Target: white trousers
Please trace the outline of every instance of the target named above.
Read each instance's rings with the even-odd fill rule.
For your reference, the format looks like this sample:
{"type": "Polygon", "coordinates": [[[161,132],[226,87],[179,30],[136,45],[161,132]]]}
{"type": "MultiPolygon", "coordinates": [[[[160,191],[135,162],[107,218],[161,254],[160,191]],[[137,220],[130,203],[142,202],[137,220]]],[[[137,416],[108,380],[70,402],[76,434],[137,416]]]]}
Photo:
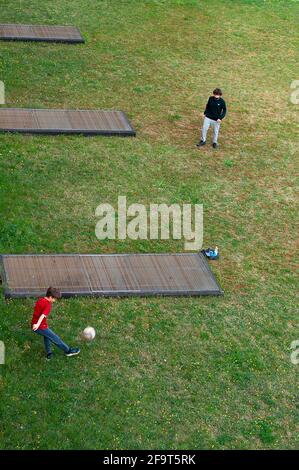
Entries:
{"type": "Polygon", "coordinates": [[[202,135],[201,139],[204,143],[206,141],[208,129],[209,129],[210,125],[212,125],[213,129],[213,143],[217,143],[218,139],[219,131],[220,127],[220,123],[205,116],[203,125],[202,130],[202,135]]]}

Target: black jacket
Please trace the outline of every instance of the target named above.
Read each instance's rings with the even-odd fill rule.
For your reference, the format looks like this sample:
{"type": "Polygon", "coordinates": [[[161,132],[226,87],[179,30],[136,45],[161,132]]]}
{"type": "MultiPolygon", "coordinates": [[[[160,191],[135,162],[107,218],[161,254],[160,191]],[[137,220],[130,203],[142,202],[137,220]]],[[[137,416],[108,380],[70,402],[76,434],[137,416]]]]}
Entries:
{"type": "Polygon", "coordinates": [[[207,103],[204,113],[204,115],[210,119],[217,121],[217,119],[221,119],[221,120],[225,117],[226,113],[226,104],[225,102],[221,97],[218,99],[211,95],[207,103]]]}

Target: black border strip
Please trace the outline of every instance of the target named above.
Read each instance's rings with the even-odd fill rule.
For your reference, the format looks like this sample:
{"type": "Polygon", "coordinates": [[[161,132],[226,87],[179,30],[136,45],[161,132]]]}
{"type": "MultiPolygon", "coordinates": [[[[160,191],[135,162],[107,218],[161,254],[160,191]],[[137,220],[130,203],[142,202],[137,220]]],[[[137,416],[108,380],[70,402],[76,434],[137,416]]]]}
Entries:
{"type": "Polygon", "coordinates": [[[30,464],[31,467],[40,469],[40,462],[43,461],[43,468],[52,470],[55,463],[70,465],[68,464],[82,465],[84,469],[88,464],[94,468],[106,468],[111,465],[115,468],[133,468],[138,469],[147,465],[149,468],[159,466],[163,468],[176,465],[186,468],[194,468],[195,465],[202,470],[209,469],[218,469],[228,465],[231,469],[240,469],[240,466],[246,465],[250,468],[255,465],[261,464],[267,466],[278,463],[285,467],[289,464],[291,466],[298,455],[298,451],[294,443],[294,449],[288,450],[279,450],[275,449],[263,450],[250,450],[246,449],[242,450],[199,450],[201,449],[191,450],[188,448],[184,450],[169,449],[151,450],[108,450],[10,450],[0,451],[1,461],[9,463],[15,463],[19,465],[30,464]],[[129,458],[134,457],[135,465],[123,461],[124,457],[129,458]]]}
{"type": "MultiPolygon", "coordinates": [[[[83,297],[100,298],[116,298],[139,297],[183,297],[216,296],[222,296],[224,291],[216,291],[210,290],[212,291],[125,291],[97,292],[87,293],[65,292],[61,294],[61,298],[79,298],[83,297]]],[[[10,289],[5,289],[4,292],[5,299],[37,298],[43,295],[42,291],[34,294],[35,293],[15,293],[9,290],[10,289]]]]}
{"type": "Polygon", "coordinates": [[[21,42],[37,42],[56,43],[77,44],[81,44],[85,43],[85,41],[82,37],[82,39],[72,39],[56,38],[50,39],[52,38],[22,37],[16,37],[12,36],[10,37],[6,37],[0,36],[0,40],[10,42],[8,41],[21,42]]]}
{"type": "MultiPolygon", "coordinates": [[[[208,262],[205,256],[200,252],[197,253],[197,254],[202,260],[205,265],[206,269],[209,271],[210,275],[211,278],[213,279],[219,290],[219,294],[217,295],[224,295],[224,291],[221,288],[211,268],[210,267],[208,262]]],[[[214,295],[216,295],[215,293],[214,295]]]]}
{"type": "Polygon", "coordinates": [[[0,273],[2,284],[3,289],[4,287],[4,297],[6,298],[10,298],[10,291],[8,288],[8,283],[6,273],[4,266],[4,262],[3,260],[5,255],[0,254],[0,273]]]}
{"type": "Polygon", "coordinates": [[[134,130],[130,131],[110,131],[98,130],[94,131],[76,130],[60,130],[56,129],[52,130],[48,129],[42,130],[44,129],[6,129],[0,128],[0,132],[12,133],[16,133],[28,135],[72,135],[93,136],[98,135],[114,137],[112,136],[124,136],[122,137],[130,136],[135,137],[136,133],[134,130]]]}

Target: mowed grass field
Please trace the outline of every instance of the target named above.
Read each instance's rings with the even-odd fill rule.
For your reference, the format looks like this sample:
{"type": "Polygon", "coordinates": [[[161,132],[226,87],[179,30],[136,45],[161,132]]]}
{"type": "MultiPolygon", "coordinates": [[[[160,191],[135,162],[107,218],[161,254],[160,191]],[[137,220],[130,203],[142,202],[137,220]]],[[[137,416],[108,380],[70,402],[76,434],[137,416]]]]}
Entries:
{"type": "Polygon", "coordinates": [[[42,341],[29,330],[34,299],[5,301],[1,292],[0,337],[6,344],[6,364],[1,366],[0,443],[1,449],[238,449],[298,448],[298,367],[290,362],[291,342],[299,338],[295,280],[296,232],[296,189],[298,105],[290,103],[291,81],[298,79],[298,1],[109,0],[25,1],[0,0],[1,23],[72,24],[79,26],[87,42],[83,45],[0,42],[0,78],[6,85],[6,106],[34,107],[105,108],[124,109],[137,130],[137,138],[0,135],[0,253],[69,253],[182,252],[184,241],[98,241],[95,236],[95,208],[104,201],[116,206],[118,195],[126,195],[129,203],[204,203],[204,246],[220,246],[221,258],[211,266],[226,295],[220,298],[183,298],[77,299],[61,300],[53,309],[50,326],[72,345],[80,345],[81,355],[68,359],[57,350],[52,362],[45,361],[42,341]],[[223,89],[229,112],[222,126],[218,151],[209,146],[196,150],[205,102],[216,85],[223,89]],[[96,339],[87,345],[79,339],[83,327],[93,325],[97,331],[96,339]]]}

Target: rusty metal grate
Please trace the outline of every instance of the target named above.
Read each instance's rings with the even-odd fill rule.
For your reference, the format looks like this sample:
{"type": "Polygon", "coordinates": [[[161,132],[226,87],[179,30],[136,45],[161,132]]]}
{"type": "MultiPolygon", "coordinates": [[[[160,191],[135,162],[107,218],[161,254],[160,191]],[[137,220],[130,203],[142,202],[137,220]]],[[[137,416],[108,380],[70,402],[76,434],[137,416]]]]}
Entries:
{"type": "Polygon", "coordinates": [[[0,108],[0,131],[7,132],[15,132],[35,134],[71,134],[119,136],[135,136],[136,133],[126,116],[122,111],[110,110],[78,110],[56,109],[35,109],[13,108],[0,108]]]}
{"type": "Polygon", "coordinates": [[[64,297],[79,296],[113,296],[182,295],[219,295],[223,293],[212,273],[206,260],[201,253],[182,253],[178,254],[135,254],[113,255],[83,255],[79,254],[53,255],[1,255],[2,275],[6,298],[31,297],[42,296],[50,285],[60,288],[64,297]]]}
{"type": "Polygon", "coordinates": [[[0,40],[34,41],[59,42],[72,43],[84,43],[84,40],[78,28],[73,26],[36,25],[8,24],[0,24],[0,40]]]}

